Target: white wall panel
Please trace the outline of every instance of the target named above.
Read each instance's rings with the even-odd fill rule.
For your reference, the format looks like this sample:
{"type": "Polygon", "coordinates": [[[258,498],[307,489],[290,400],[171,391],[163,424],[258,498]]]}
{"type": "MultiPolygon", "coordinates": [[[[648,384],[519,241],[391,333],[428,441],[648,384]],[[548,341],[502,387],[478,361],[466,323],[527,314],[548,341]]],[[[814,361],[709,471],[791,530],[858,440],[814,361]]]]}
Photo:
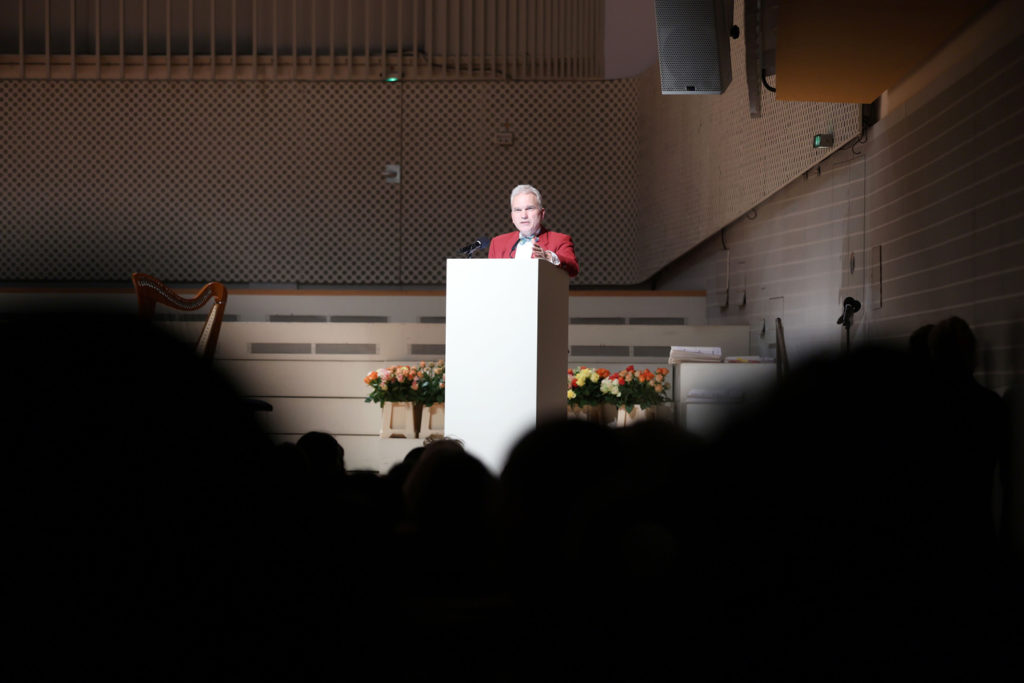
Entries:
{"type": "Polygon", "coordinates": [[[301,434],[311,431],[318,431],[335,434],[375,435],[380,433],[380,404],[366,403],[360,398],[276,397],[265,398],[273,406],[273,410],[259,413],[259,418],[270,433],[282,433],[301,434]]]}

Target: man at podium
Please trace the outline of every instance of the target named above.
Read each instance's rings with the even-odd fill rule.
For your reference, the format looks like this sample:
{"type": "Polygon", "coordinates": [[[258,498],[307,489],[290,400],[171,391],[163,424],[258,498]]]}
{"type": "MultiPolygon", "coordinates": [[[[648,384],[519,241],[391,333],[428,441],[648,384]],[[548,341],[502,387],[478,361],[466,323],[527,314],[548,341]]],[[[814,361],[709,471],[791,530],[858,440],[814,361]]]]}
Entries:
{"type": "Polygon", "coordinates": [[[511,191],[511,217],[516,230],[497,236],[490,242],[488,258],[542,258],[566,271],[570,277],[575,277],[579,271],[572,240],[569,235],[548,230],[542,223],[545,213],[542,205],[540,192],[531,185],[518,185],[511,191]]]}

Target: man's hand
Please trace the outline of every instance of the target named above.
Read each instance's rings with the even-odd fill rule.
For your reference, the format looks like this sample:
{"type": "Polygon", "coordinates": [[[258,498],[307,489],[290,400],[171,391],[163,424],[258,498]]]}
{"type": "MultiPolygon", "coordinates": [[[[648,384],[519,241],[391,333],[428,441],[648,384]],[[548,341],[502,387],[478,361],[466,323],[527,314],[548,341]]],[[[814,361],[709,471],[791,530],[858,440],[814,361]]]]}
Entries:
{"type": "Polygon", "coordinates": [[[532,254],[533,258],[538,258],[546,260],[556,266],[560,265],[560,261],[554,252],[544,250],[535,240],[532,244],[532,254]]]}

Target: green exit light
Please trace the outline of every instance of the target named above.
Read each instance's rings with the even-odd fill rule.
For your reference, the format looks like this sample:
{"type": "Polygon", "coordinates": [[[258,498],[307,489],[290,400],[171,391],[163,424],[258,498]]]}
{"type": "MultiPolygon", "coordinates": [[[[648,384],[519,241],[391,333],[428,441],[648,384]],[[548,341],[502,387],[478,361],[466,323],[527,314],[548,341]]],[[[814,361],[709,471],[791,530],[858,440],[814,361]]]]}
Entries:
{"type": "Polygon", "coordinates": [[[829,148],[833,146],[834,140],[834,136],[831,134],[815,134],[813,142],[813,148],[829,148]]]}

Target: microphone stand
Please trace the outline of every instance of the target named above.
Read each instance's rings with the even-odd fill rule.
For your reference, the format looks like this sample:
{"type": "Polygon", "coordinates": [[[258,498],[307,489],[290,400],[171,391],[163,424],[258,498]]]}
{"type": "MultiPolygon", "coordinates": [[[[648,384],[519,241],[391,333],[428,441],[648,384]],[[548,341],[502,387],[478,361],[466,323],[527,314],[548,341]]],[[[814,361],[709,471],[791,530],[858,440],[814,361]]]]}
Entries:
{"type": "Polygon", "coordinates": [[[846,305],[844,308],[843,314],[837,322],[837,324],[842,324],[845,329],[845,352],[849,354],[850,348],[850,330],[852,323],[852,313],[850,305],[846,305]]]}
{"type": "Polygon", "coordinates": [[[859,302],[849,297],[848,297],[844,303],[843,313],[837,321],[837,324],[841,324],[845,329],[845,352],[849,354],[850,348],[850,329],[852,325],[853,315],[860,307],[859,302]]]}

